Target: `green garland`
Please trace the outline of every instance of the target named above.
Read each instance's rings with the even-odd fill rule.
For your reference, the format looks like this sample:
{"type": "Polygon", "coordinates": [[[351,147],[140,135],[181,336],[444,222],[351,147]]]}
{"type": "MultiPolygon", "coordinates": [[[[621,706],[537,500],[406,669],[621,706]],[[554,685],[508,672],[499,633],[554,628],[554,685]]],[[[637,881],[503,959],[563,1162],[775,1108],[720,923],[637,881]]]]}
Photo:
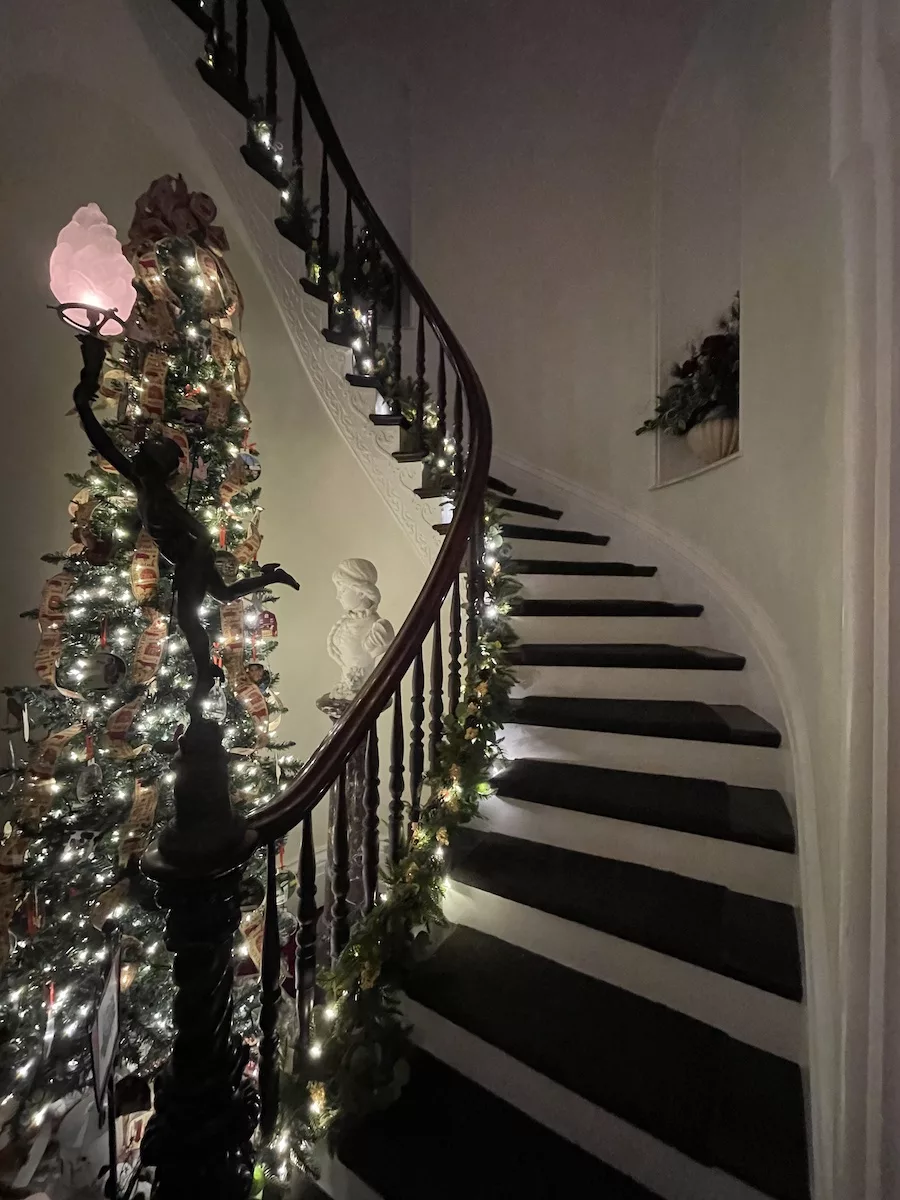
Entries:
{"type": "Polygon", "coordinates": [[[502,569],[500,515],[492,505],[484,514],[484,598],[479,616],[479,637],[467,661],[465,692],[455,712],[446,716],[436,772],[424,782],[428,793],[403,858],[382,871],[383,890],[380,902],[353,927],[350,940],[333,968],[320,976],[328,1001],[314,1011],[310,1062],[301,1066],[302,1075],[283,1075],[281,1124],[262,1163],[275,1195],[288,1176],[286,1155],[309,1172],[311,1146],[324,1138],[331,1147],[342,1130],[363,1116],[396,1100],[408,1078],[409,1027],[402,1016],[400,998],[407,972],[429,950],[433,928],[447,925],[442,908],[447,877],[444,857],[456,830],[476,817],[482,797],[489,795],[500,755],[500,734],[507,717],[514,678],[509,656],[516,639],[506,615],[521,584],[502,569]]]}

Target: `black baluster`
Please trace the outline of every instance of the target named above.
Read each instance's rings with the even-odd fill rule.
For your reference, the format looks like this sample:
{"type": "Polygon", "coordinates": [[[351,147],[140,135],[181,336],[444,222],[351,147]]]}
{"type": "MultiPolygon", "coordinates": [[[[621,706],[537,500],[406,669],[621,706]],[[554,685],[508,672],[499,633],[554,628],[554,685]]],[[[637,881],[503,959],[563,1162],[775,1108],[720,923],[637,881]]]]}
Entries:
{"type": "Polygon", "coordinates": [[[476,519],[470,539],[468,556],[467,603],[468,607],[466,629],[467,657],[472,655],[478,639],[479,618],[483,594],[483,584],[481,574],[482,559],[483,519],[480,514],[476,519]]]}
{"type": "Polygon", "coordinates": [[[282,156],[276,145],[275,136],[279,118],[277,107],[277,59],[278,49],[274,28],[270,23],[268,29],[266,59],[266,93],[264,101],[264,115],[260,120],[249,119],[247,141],[241,148],[242,155],[249,166],[280,191],[287,189],[288,182],[282,171],[282,156]]]}
{"type": "Polygon", "coordinates": [[[282,196],[285,208],[284,214],[275,219],[276,228],[286,238],[306,253],[312,246],[312,225],[306,210],[304,191],[303,144],[303,104],[299,82],[295,87],[292,127],[292,145],[293,167],[290,181],[282,196]]]}
{"type": "Polygon", "coordinates": [[[459,703],[461,691],[461,650],[462,646],[461,603],[461,594],[459,571],[454,580],[451,598],[449,649],[448,710],[450,715],[454,716],[459,703]]]}
{"type": "Polygon", "coordinates": [[[444,443],[446,436],[446,418],[447,398],[446,375],[445,352],[442,343],[439,348],[439,356],[437,380],[436,410],[437,420],[437,433],[440,440],[439,445],[439,452],[442,457],[444,450],[444,443]]]}
{"type": "Polygon", "coordinates": [[[322,168],[320,186],[320,214],[316,249],[319,267],[318,277],[315,281],[319,288],[319,294],[327,300],[329,314],[328,325],[330,329],[333,304],[333,289],[329,278],[330,230],[330,179],[327,153],[323,146],[322,168]]]}
{"type": "Polygon", "coordinates": [[[440,609],[437,614],[433,630],[430,688],[429,766],[431,773],[437,769],[438,752],[443,732],[443,666],[441,616],[440,609]]]}
{"type": "Polygon", "coordinates": [[[298,925],[295,937],[295,985],[299,1027],[299,1044],[302,1049],[308,1048],[310,1039],[310,1019],[315,1002],[316,954],[318,914],[316,899],[316,867],[311,814],[303,818],[301,847],[298,866],[298,925]]]}
{"type": "Polygon", "coordinates": [[[424,696],[425,684],[423,655],[421,645],[415,657],[412,676],[411,719],[409,762],[410,808],[410,827],[419,820],[422,781],[424,772],[425,709],[424,696]]]}
{"type": "Polygon", "coordinates": [[[415,445],[418,450],[425,450],[424,428],[425,412],[425,373],[426,365],[424,312],[420,307],[418,320],[416,350],[415,409],[415,445]]]}
{"type": "Polygon", "coordinates": [[[353,210],[351,197],[348,191],[346,199],[344,230],[343,267],[341,278],[341,288],[345,310],[349,313],[353,305],[355,277],[355,254],[353,210]]]}
{"type": "MultiPolygon", "coordinates": [[[[204,57],[197,61],[197,67],[205,82],[221,96],[249,122],[253,116],[253,106],[250,100],[246,80],[246,0],[238,0],[236,36],[237,46],[233,47],[226,26],[225,0],[215,0],[212,21],[205,43],[204,57]]],[[[183,0],[177,0],[183,6],[183,0]]]]}
{"type": "Polygon", "coordinates": [[[463,448],[463,399],[461,382],[457,376],[454,395],[453,417],[454,465],[454,476],[457,493],[460,487],[465,462],[463,448]]]}
{"type": "Polygon", "coordinates": [[[331,908],[330,950],[332,963],[336,962],[349,938],[349,916],[350,908],[348,903],[349,879],[349,820],[346,789],[346,768],[340,774],[336,787],[336,802],[332,835],[332,868],[331,881],[333,898],[331,908]]]}
{"type": "Polygon", "coordinates": [[[366,785],[364,806],[365,816],[365,824],[363,840],[363,878],[365,897],[365,910],[370,911],[374,906],[377,898],[379,857],[379,753],[377,724],[373,724],[368,734],[366,760],[366,785]]]}
{"type": "Polygon", "coordinates": [[[369,342],[373,365],[377,367],[376,357],[377,353],[379,327],[378,312],[378,301],[376,296],[373,300],[369,316],[369,342]]]}
{"type": "Polygon", "coordinates": [[[396,389],[401,384],[402,360],[402,287],[399,272],[395,272],[394,279],[393,320],[390,372],[396,389]]]}
{"type": "Polygon", "coordinates": [[[261,1106],[260,1129],[264,1139],[268,1139],[277,1125],[279,1098],[278,1067],[278,1038],[277,1027],[281,996],[281,949],[278,922],[276,845],[272,842],[267,848],[266,894],[261,969],[260,973],[261,989],[260,1041],[259,1054],[259,1087],[261,1106]]]}
{"type": "Polygon", "coordinates": [[[237,0],[236,9],[236,32],[235,36],[236,58],[236,70],[238,81],[246,87],[247,50],[248,44],[248,29],[247,14],[248,0],[237,0]]]}
{"type": "Polygon", "coordinates": [[[395,863],[401,858],[403,838],[402,830],[403,816],[404,773],[404,739],[401,692],[399,686],[394,696],[389,784],[391,799],[389,807],[389,853],[391,862],[395,863]]]}

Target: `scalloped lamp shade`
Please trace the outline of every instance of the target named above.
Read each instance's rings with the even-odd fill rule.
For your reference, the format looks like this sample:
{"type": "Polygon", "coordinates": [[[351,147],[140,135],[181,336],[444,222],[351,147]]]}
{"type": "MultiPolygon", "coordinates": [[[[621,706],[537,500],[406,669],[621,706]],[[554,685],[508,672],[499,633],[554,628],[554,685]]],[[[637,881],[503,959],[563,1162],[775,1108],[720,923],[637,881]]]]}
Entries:
{"type": "Polygon", "coordinates": [[[115,309],[115,318],[108,317],[103,332],[119,334],[132,311],[136,296],[133,284],[134,273],[122,250],[114,229],[96,203],[91,203],[77,210],[72,219],[61,231],[50,259],[50,287],[60,305],[67,306],[62,315],[67,322],[85,330],[97,326],[97,312],[109,314],[115,309]]]}

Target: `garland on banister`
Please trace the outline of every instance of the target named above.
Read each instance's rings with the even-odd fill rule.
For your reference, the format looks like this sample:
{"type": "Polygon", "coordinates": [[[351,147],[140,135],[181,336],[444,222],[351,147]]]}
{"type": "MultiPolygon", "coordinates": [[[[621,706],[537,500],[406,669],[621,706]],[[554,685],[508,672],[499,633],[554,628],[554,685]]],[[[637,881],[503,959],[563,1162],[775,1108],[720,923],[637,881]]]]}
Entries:
{"type": "Polygon", "coordinates": [[[409,1028],[400,1010],[400,994],[409,968],[427,952],[434,928],[446,925],[442,905],[447,879],[445,857],[456,830],[476,817],[481,799],[490,793],[500,757],[500,732],[507,717],[514,678],[508,655],[516,640],[507,616],[520,582],[504,571],[499,511],[490,505],[484,515],[484,593],[478,639],[468,659],[464,693],[455,712],[446,716],[436,772],[424,782],[427,793],[403,858],[383,871],[381,901],[353,927],[350,940],[334,967],[320,976],[328,1001],[314,1011],[310,1057],[305,1076],[283,1076],[281,1124],[266,1160],[268,1178],[286,1180],[288,1159],[309,1171],[311,1143],[327,1138],[330,1144],[346,1125],[396,1100],[408,1077],[409,1028]]]}

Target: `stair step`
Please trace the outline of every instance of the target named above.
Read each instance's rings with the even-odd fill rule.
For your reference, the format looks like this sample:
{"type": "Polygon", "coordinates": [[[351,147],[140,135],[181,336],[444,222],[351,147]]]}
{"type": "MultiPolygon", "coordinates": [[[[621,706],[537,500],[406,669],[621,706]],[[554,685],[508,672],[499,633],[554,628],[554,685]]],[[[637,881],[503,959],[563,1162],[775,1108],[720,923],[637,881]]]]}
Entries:
{"type": "Polygon", "coordinates": [[[523,665],[573,667],[739,671],[747,664],[743,656],[706,648],[659,644],[598,643],[594,644],[532,644],[519,645],[512,655],[513,661],[523,665]]]}
{"type": "Polygon", "coordinates": [[[331,344],[348,349],[352,349],[352,343],[361,335],[348,331],[337,331],[326,327],[320,331],[324,339],[331,344]]]}
{"type": "Polygon", "coordinates": [[[703,614],[703,606],[698,604],[678,604],[665,601],[604,598],[590,599],[521,599],[515,602],[513,612],[514,616],[529,617],[698,617],[703,614]]]}
{"type": "MultiPolygon", "coordinates": [[[[398,463],[409,463],[422,462],[428,458],[429,454],[428,449],[420,448],[421,449],[403,450],[393,452],[393,456],[398,463]]],[[[445,533],[449,526],[449,522],[443,530],[445,533]]],[[[444,527],[438,526],[433,527],[440,530],[444,527]]]]}
{"type": "Polygon", "coordinates": [[[410,425],[409,421],[400,414],[390,413],[373,413],[369,415],[369,420],[375,425],[379,427],[397,427],[403,429],[408,429],[410,425]]]}
{"type": "Polygon", "coordinates": [[[558,521],[563,515],[563,511],[559,510],[534,502],[509,497],[498,502],[498,507],[502,513],[514,512],[558,521]]]}
{"type": "Polygon", "coordinates": [[[299,280],[301,288],[310,296],[328,304],[330,296],[329,288],[326,282],[315,283],[309,279],[304,277],[299,280]]]}
{"type": "MultiPolygon", "coordinates": [[[[547,527],[538,527],[507,523],[503,521],[500,526],[500,533],[504,539],[529,540],[581,545],[604,546],[608,544],[610,538],[605,535],[597,535],[582,531],[563,530],[547,527]]],[[[434,528],[440,533],[445,534],[450,525],[435,525],[434,528]]]]}
{"type": "Polygon", "coordinates": [[[443,486],[433,484],[413,489],[414,493],[421,499],[440,499],[449,498],[453,496],[455,489],[452,479],[447,485],[443,486]]]}
{"type": "Polygon", "coordinates": [[[796,852],[796,840],[791,818],[783,798],[776,790],[742,787],[715,780],[624,771],[537,759],[520,758],[511,763],[493,782],[498,795],[531,803],[705,836],[787,853],[796,852]]]}
{"type": "Polygon", "coordinates": [[[644,566],[627,563],[590,561],[574,561],[543,559],[508,559],[506,569],[508,573],[520,575],[525,574],[592,576],[654,576],[657,572],[656,566],[644,566]]]}
{"type": "Polygon", "coordinates": [[[517,489],[493,476],[488,476],[488,490],[507,496],[515,496],[517,489]]]}
{"type": "Polygon", "coordinates": [[[512,702],[511,723],[546,727],[731,744],[735,745],[778,748],[781,743],[781,733],[763,718],[741,705],[704,704],[690,701],[528,696],[512,702]]]}
{"type": "MultiPolygon", "coordinates": [[[[412,999],[572,1092],[700,1161],[722,1169],[779,1200],[807,1200],[806,1124],[801,1071],[797,1065],[746,1044],[685,1015],[475,930],[459,926],[411,976],[407,990],[412,999]]],[[[420,1118],[430,1108],[423,1098],[410,1123],[418,1131],[433,1124],[420,1118]]],[[[528,1189],[494,1190],[485,1195],[542,1196],[546,1193],[528,1189]]],[[[512,1156],[502,1156],[507,1167],[528,1144],[524,1141],[512,1156]]],[[[548,1197],[569,1194],[556,1189],[548,1197]]]]}
{"type": "Polygon", "coordinates": [[[383,395],[381,378],[375,374],[368,374],[348,373],[344,376],[347,382],[356,387],[376,390],[383,395]]]}
{"type": "Polygon", "coordinates": [[[500,834],[467,829],[458,832],[454,840],[451,874],[454,881],[642,946],[790,1000],[802,1000],[802,982],[795,916],[791,906],[735,892],[716,884],[629,862],[620,861],[500,834]]]}
{"type": "Polygon", "coordinates": [[[240,152],[248,166],[258,174],[275,189],[282,191],[288,187],[288,180],[277,166],[270,150],[256,142],[250,142],[240,146],[240,152]]]}
{"type": "Polygon", "coordinates": [[[430,1200],[489,1200],[515,1196],[525,1200],[548,1200],[569,1194],[608,1200],[653,1200],[653,1194],[422,1050],[415,1049],[410,1056],[411,1078],[398,1101],[388,1109],[367,1118],[339,1141],[338,1156],[346,1167],[387,1200],[423,1200],[426,1193],[430,1200]],[[434,1164],[424,1188],[419,1169],[409,1169],[414,1164],[434,1164]]]}

